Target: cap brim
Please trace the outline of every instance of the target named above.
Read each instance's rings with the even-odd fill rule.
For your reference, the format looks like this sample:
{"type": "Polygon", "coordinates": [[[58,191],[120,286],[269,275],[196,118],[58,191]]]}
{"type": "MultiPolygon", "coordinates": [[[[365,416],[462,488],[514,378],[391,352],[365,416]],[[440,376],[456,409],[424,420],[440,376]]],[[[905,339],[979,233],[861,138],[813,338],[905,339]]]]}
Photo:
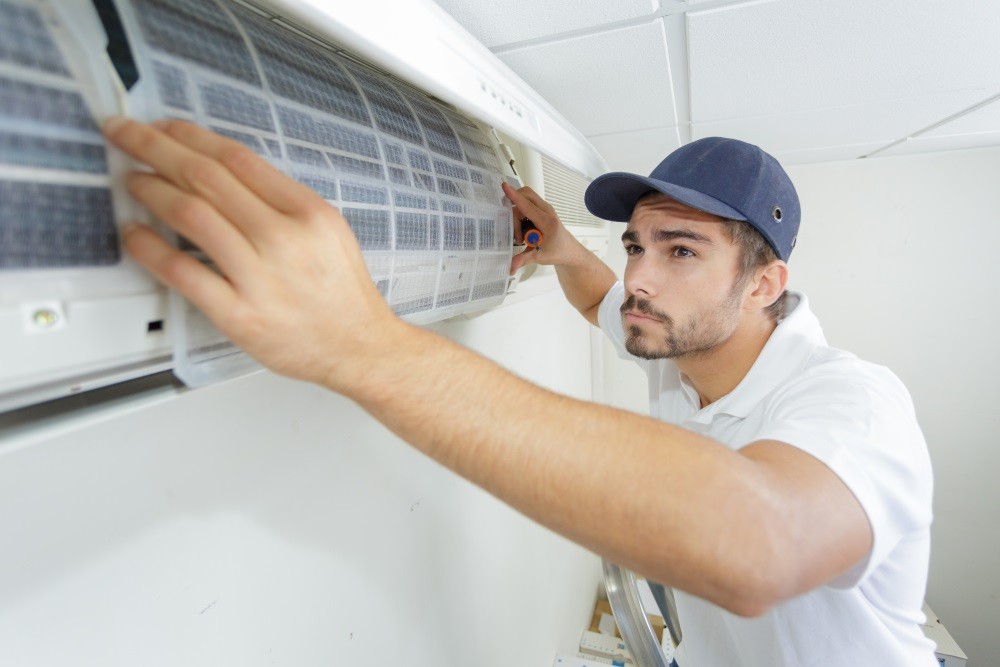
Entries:
{"type": "Polygon", "coordinates": [[[642,196],[651,191],[659,192],[695,209],[729,219],[743,221],[748,220],[744,215],[724,202],[694,190],[671,183],[625,172],[612,172],[601,176],[590,183],[585,194],[585,203],[589,211],[598,217],[613,221],[628,222],[637,202],[642,196]]]}

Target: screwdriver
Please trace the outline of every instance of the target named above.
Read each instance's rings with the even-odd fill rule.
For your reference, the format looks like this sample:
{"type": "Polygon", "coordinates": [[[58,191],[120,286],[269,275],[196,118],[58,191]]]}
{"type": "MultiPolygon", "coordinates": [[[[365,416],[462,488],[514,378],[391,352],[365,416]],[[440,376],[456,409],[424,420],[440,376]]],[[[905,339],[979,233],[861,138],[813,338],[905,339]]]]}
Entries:
{"type": "Polygon", "coordinates": [[[543,235],[528,218],[522,221],[523,228],[523,237],[525,245],[530,248],[534,248],[536,252],[540,251],[540,246],[543,240],[543,235]]]}

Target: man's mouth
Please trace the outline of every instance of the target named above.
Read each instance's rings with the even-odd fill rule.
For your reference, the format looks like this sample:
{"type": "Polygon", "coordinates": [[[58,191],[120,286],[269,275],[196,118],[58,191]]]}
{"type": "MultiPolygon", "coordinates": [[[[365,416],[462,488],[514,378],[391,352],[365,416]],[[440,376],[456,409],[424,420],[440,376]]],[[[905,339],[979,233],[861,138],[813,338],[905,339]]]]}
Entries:
{"type": "Polygon", "coordinates": [[[638,323],[646,322],[661,323],[661,320],[648,316],[636,311],[627,311],[623,313],[623,317],[629,322],[638,323]]]}
{"type": "Polygon", "coordinates": [[[621,314],[623,321],[632,324],[654,323],[670,325],[671,321],[670,317],[664,313],[659,312],[646,301],[642,299],[638,299],[635,295],[630,295],[620,308],[621,314]]]}

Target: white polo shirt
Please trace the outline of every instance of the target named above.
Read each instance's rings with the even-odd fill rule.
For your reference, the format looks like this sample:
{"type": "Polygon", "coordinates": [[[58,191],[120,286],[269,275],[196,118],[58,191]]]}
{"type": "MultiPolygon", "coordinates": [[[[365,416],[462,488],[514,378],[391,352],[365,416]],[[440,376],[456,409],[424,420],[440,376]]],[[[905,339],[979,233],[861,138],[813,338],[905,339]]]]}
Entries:
{"type": "Polygon", "coordinates": [[[834,471],[857,497],[872,524],[874,547],[865,561],[832,582],[779,605],[759,618],[745,619],[703,600],[677,590],[675,594],[683,639],[676,656],[681,667],[935,667],[934,643],[924,637],[919,625],[926,620],[921,610],[928,572],[932,513],[932,475],[928,452],[906,388],[888,369],[857,359],[854,355],[828,346],[817,318],[810,312],[805,295],[789,293],[789,312],[773,333],[749,372],[732,392],[702,409],[697,393],[670,360],[639,360],[624,349],[625,332],[619,315],[625,289],[619,281],[607,294],[599,309],[599,322],[622,358],[635,360],[648,374],[651,415],[717,440],[734,450],[763,439],[782,441],[810,453],[834,471]]]}

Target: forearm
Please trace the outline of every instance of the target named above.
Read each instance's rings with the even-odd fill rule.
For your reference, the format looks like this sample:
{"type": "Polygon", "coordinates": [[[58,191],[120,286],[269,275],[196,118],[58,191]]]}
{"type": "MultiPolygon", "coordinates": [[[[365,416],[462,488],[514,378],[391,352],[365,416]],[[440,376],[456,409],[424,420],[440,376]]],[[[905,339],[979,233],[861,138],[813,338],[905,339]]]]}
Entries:
{"type": "Polygon", "coordinates": [[[601,301],[617,280],[611,269],[595,255],[574,239],[577,248],[570,254],[571,260],[555,266],[560,285],[567,299],[591,324],[598,326],[597,314],[601,301]]]}
{"type": "Polygon", "coordinates": [[[738,609],[755,566],[771,549],[758,522],[771,511],[761,508],[753,491],[753,464],[715,442],[658,421],[557,395],[513,376],[491,362],[425,331],[404,325],[392,333],[382,362],[347,393],[398,435],[444,465],[477,484],[531,518],[606,557],[667,584],[738,609]],[[527,421],[517,417],[526,400],[540,418],[527,421]]]}

